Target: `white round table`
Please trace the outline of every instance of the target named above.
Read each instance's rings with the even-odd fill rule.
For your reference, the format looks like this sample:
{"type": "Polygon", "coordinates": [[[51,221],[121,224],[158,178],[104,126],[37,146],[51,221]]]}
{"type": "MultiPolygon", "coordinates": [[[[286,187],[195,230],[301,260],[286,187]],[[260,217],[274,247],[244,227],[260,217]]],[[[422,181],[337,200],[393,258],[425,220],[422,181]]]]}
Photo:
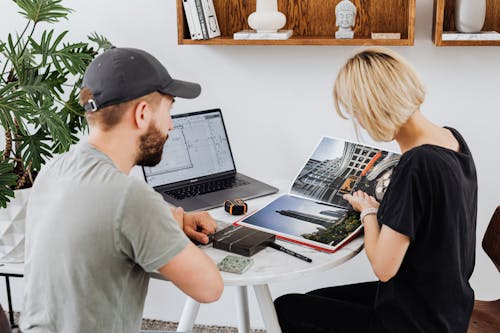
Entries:
{"type": "MultiPolygon", "coordinates": [[[[243,274],[237,274],[221,272],[225,286],[232,286],[237,287],[238,333],[250,333],[250,324],[248,306],[247,286],[252,286],[254,290],[267,333],[281,333],[269,287],[269,283],[298,279],[307,275],[325,271],[342,264],[360,252],[363,246],[363,237],[357,237],[333,254],[319,251],[292,243],[278,240],[278,244],[312,259],[311,263],[304,261],[282,252],[271,248],[266,248],[253,256],[254,262],[253,266],[243,274]]],[[[188,297],[183,310],[177,332],[188,332],[192,330],[199,308],[199,303],[188,297]]],[[[288,189],[286,182],[270,182],[274,186],[280,188],[280,193],[247,201],[250,214],[254,211],[263,207],[279,196],[285,194],[288,189]]],[[[228,223],[234,222],[239,217],[231,216],[220,207],[209,211],[214,219],[228,223]]],[[[200,247],[217,263],[230,253],[216,249],[210,245],[200,247]]]]}

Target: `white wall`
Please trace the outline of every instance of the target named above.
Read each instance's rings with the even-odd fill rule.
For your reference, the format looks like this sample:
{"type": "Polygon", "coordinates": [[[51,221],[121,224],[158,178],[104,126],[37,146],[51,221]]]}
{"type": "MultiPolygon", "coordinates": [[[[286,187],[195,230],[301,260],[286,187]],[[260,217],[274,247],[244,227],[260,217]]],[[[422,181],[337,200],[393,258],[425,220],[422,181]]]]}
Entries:
{"type": "MultiPolygon", "coordinates": [[[[219,107],[223,110],[237,165],[241,171],[259,178],[292,179],[322,134],[355,139],[351,124],[337,117],[332,105],[331,89],[338,69],[356,47],[272,46],[178,46],[177,39],[175,1],[146,0],[96,1],[63,1],[75,10],[69,21],[58,24],[58,30],[70,29],[69,39],[76,41],[95,31],[105,35],[116,45],[143,48],[157,56],[166,66],[174,77],[201,82],[203,89],[202,96],[193,101],[177,100],[174,112],[183,112],[219,107]]],[[[500,275],[479,246],[493,209],[500,203],[498,187],[500,183],[499,162],[500,124],[500,47],[466,47],[438,48],[432,45],[432,0],[422,0],[417,3],[416,41],[414,47],[396,47],[420,72],[428,88],[428,95],[422,111],[439,124],[452,126],[460,130],[468,142],[475,158],[479,183],[479,206],[477,236],[478,243],[476,268],[471,283],[479,299],[500,298],[500,275]]],[[[273,298],[288,292],[301,292],[325,286],[369,280],[374,278],[364,252],[335,270],[299,281],[270,285],[273,298]]],[[[167,283],[151,281],[144,317],[178,321],[184,299],[183,295],[167,283]]],[[[197,323],[236,325],[233,288],[227,288],[219,302],[201,307],[197,323]]],[[[14,29],[22,30],[23,24],[12,1],[0,1],[0,39],[5,40],[6,34],[14,29]]],[[[252,292],[250,292],[252,323],[255,327],[264,327],[252,292]]],[[[23,285],[20,281],[13,283],[15,308],[19,310],[23,285]]],[[[0,301],[6,305],[5,293],[2,289],[0,301]]]]}

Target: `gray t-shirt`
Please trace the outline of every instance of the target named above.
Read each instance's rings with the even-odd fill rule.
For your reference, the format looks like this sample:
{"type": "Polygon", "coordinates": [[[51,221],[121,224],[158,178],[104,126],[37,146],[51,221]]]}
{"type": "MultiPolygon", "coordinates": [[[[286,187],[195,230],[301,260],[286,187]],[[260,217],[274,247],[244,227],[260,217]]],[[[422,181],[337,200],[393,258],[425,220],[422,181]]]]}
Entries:
{"type": "Polygon", "coordinates": [[[161,196],[144,183],[119,171],[110,158],[87,143],[82,142],[69,152],[55,159],[40,172],[34,184],[28,206],[26,222],[26,283],[23,310],[21,314],[21,328],[23,332],[123,333],[139,331],[149,279],[149,273],[159,269],[186,247],[189,241],[172,216],[168,205],[161,196]]]}

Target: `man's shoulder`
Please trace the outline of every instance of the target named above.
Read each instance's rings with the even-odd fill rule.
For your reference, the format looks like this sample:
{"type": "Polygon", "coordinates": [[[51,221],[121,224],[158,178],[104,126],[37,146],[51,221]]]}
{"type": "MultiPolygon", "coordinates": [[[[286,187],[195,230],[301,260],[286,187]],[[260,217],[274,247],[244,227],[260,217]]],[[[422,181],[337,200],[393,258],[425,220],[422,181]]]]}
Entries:
{"type": "Polygon", "coordinates": [[[93,151],[86,149],[82,149],[81,144],[78,144],[69,151],[62,154],[56,157],[49,162],[42,168],[40,176],[45,177],[49,177],[53,179],[70,179],[76,183],[94,183],[101,184],[127,182],[128,177],[115,167],[111,159],[102,153],[93,151]]]}
{"type": "Polygon", "coordinates": [[[140,204],[144,202],[148,202],[154,199],[154,201],[159,200],[160,202],[164,202],[163,197],[146,183],[144,181],[132,176],[127,176],[127,183],[126,194],[130,201],[140,204]]]}

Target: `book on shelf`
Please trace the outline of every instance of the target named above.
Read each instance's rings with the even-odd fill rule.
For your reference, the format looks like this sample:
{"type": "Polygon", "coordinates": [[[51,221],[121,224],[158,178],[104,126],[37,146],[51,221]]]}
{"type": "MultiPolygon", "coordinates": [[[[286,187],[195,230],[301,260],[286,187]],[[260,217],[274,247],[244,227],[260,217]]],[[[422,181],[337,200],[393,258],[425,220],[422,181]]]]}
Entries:
{"type": "Polygon", "coordinates": [[[213,2],[213,0],[198,0],[201,2],[207,31],[208,37],[209,38],[219,37],[221,35],[215,10],[213,2]]]}
{"type": "Polygon", "coordinates": [[[207,28],[206,21],[204,13],[202,4],[201,1],[203,0],[194,0],[197,14],[199,22],[200,22],[202,34],[204,40],[209,38],[208,36],[208,32],[207,28]]]}
{"type": "Polygon", "coordinates": [[[200,40],[204,38],[202,33],[201,26],[198,16],[198,14],[195,3],[195,0],[183,0],[183,7],[191,38],[191,39],[196,40],[200,40]]]}
{"type": "Polygon", "coordinates": [[[183,0],[183,6],[190,33],[191,39],[196,40],[207,39],[220,36],[220,30],[213,2],[213,0],[183,0]]]}
{"type": "Polygon", "coordinates": [[[401,33],[384,33],[372,32],[371,34],[371,38],[374,39],[401,39],[401,33]]]}
{"type": "Polygon", "coordinates": [[[254,30],[243,30],[233,34],[233,39],[238,40],[285,40],[290,38],[293,34],[293,30],[280,30],[276,32],[258,32],[254,30]]]}
{"type": "Polygon", "coordinates": [[[448,32],[442,32],[442,41],[474,41],[476,40],[480,41],[482,40],[487,41],[489,40],[496,41],[500,40],[500,33],[493,31],[483,31],[476,33],[470,33],[448,32]]]}
{"type": "Polygon", "coordinates": [[[358,213],[354,212],[347,201],[343,199],[343,195],[361,190],[376,198],[380,202],[390,182],[390,178],[393,170],[399,161],[399,154],[370,146],[331,137],[323,137],[310,157],[293,182],[287,194],[280,196],[262,209],[247,217],[234,223],[275,234],[278,238],[308,246],[326,252],[334,252],[358,235],[362,228],[358,213]]]}

